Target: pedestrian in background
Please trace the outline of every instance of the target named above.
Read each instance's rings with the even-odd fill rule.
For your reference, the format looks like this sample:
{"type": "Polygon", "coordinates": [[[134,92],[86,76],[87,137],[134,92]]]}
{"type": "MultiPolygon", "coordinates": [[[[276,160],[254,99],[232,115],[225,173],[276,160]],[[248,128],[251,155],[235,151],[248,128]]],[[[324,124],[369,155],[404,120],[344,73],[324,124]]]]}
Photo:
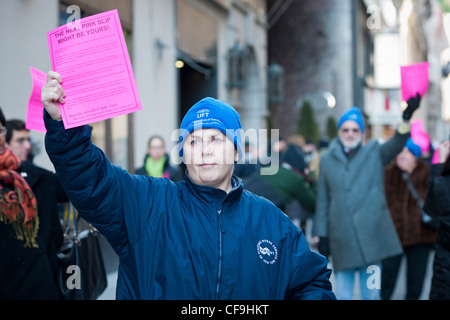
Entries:
{"type": "Polygon", "coordinates": [[[183,174],[179,166],[175,166],[170,163],[170,158],[166,150],[165,143],[162,137],[155,135],[149,138],[147,146],[147,153],[144,159],[144,165],[141,167],[135,170],[135,173],[141,175],[146,175],[154,177],[162,177],[171,179],[173,181],[181,181],[183,178],[183,174]]]}
{"type": "Polygon", "coordinates": [[[260,169],[260,163],[259,158],[257,155],[257,150],[252,150],[254,149],[250,142],[246,140],[244,150],[244,159],[243,163],[236,163],[234,169],[234,174],[242,179],[244,179],[250,176],[254,173],[260,169]]]}
{"type": "Polygon", "coordinates": [[[384,190],[384,166],[390,163],[403,148],[410,134],[409,121],[414,111],[419,107],[420,95],[408,101],[408,105],[403,114],[404,121],[398,126],[395,135],[387,142],[380,144],[374,139],[369,140],[366,144],[362,145],[365,126],[363,117],[359,109],[355,107],[343,114],[338,123],[338,137],[332,140],[328,149],[321,155],[319,180],[317,194],[317,203],[313,228],[313,236],[317,235],[320,240],[318,246],[319,251],[326,256],[330,254],[336,281],[335,293],[338,299],[353,299],[355,273],[359,272],[361,298],[372,300],[380,299],[381,260],[402,253],[402,248],[387,207],[384,190]],[[366,285],[371,280],[375,280],[371,286],[366,285]],[[372,271],[376,273],[374,279],[372,271]]]}
{"type": "MultiPolygon", "coordinates": [[[[302,147],[303,156],[306,166],[307,167],[303,170],[305,178],[309,184],[308,186],[313,190],[315,197],[317,192],[317,183],[319,168],[320,155],[313,141],[309,139],[305,139],[305,143],[302,147]]],[[[298,223],[301,230],[306,234],[310,229],[307,224],[312,225],[312,218],[315,211],[315,199],[314,202],[314,208],[308,210],[302,205],[297,201],[293,201],[287,210],[287,214],[292,218],[295,217],[295,221],[299,221],[298,223]]],[[[308,233],[307,237],[311,236],[308,233]]]]}
{"type": "Polygon", "coordinates": [[[295,144],[289,144],[285,152],[281,155],[280,166],[275,174],[271,175],[262,175],[259,170],[252,174],[250,177],[243,179],[245,188],[258,195],[264,196],[275,204],[283,211],[287,214],[287,207],[295,200],[310,213],[314,213],[316,202],[316,181],[306,170],[307,166],[304,160],[301,148],[295,144]]]}
{"type": "Polygon", "coordinates": [[[1,207],[0,222],[0,299],[15,300],[61,300],[57,279],[59,268],[56,255],[63,241],[63,234],[58,211],[58,202],[67,202],[68,198],[54,173],[34,165],[28,160],[31,147],[29,133],[22,120],[11,120],[6,122],[0,109],[0,117],[2,126],[0,136],[0,203],[1,207]]]}
{"type": "Polygon", "coordinates": [[[429,300],[450,300],[450,141],[446,141],[440,145],[438,149],[439,155],[439,163],[432,166],[430,178],[430,182],[428,188],[424,207],[424,211],[430,215],[438,218],[439,224],[433,264],[433,274],[430,292],[429,300]]]}
{"type": "Polygon", "coordinates": [[[32,146],[29,134],[29,130],[26,129],[24,121],[17,119],[11,119],[6,122],[7,133],[6,134],[6,143],[7,147],[17,155],[22,163],[30,161],[31,151],[32,146]]]}
{"type": "Polygon", "coordinates": [[[423,226],[420,207],[410,190],[406,181],[407,178],[419,196],[424,200],[431,168],[422,157],[421,147],[409,138],[404,147],[392,163],[385,168],[385,194],[390,213],[403,248],[404,254],[391,257],[382,261],[382,275],[381,298],[388,301],[391,297],[398,277],[402,257],[406,256],[406,300],[418,300],[421,294],[426,273],[429,255],[434,246],[437,234],[436,230],[423,226]]]}

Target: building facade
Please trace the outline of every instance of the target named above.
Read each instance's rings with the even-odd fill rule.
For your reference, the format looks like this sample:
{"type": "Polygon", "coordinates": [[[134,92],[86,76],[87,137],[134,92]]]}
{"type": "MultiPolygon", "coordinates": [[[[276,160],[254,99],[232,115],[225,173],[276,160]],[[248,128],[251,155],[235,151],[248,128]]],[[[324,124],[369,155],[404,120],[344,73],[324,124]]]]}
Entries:
{"type": "MultiPolygon", "coordinates": [[[[2,48],[0,52],[0,68],[2,72],[0,91],[0,104],[7,118],[26,119],[27,105],[32,85],[29,70],[29,65],[45,72],[51,69],[46,33],[73,19],[72,5],[78,7],[82,17],[114,9],[118,9],[143,109],[135,113],[92,124],[94,142],[103,149],[112,162],[130,171],[142,164],[146,152],[148,138],[156,133],[166,140],[167,151],[175,156],[176,131],[185,113],[193,103],[206,96],[210,96],[221,99],[234,106],[240,114],[244,129],[261,129],[266,127],[267,109],[267,38],[265,21],[266,9],[266,0],[78,0],[16,1],[0,0],[0,40],[2,48]]],[[[35,164],[52,169],[44,148],[44,134],[32,131],[31,135],[35,146],[35,164]]]]}
{"type": "Polygon", "coordinates": [[[322,136],[326,134],[326,123],[329,116],[336,119],[353,106],[360,108],[367,117],[367,137],[386,139],[393,133],[392,129],[400,122],[404,104],[401,97],[400,66],[429,61],[429,89],[413,119],[422,119],[431,138],[440,141],[448,138],[450,109],[447,96],[441,87],[445,85],[448,89],[448,81],[442,78],[442,69],[449,61],[448,44],[442,10],[437,0],[424,1],[420,0],[318,0],[314,1],[304,0],[287,1],[268,0],[268,17],[276,17],[268,26],[269,64],[276,63],[284,69],[284,99],[270,104],[273,126],[279,128],[282,137],[296,133],[299,113],[304,101],[308,100],[314,108],[316,119],[320,127],[322,136]],[[335,104],[329,104],[329,97],[334,97],[335,104]],[[441,56],[446,51],[446,58],[441,56]]]}
{"type": "MultiPolygon", "coordinates": [[[[279,19],[271,25],[268,31],[269,39],[269,63],[276,63],[284,67],[285,77],[285,92],[283,101],[271,104],[274,126],[279,127],[282,136],[287,136],[296,132],[298,115],[304,101],[308,100],[314,108],[316,118],[324,134],[327,117],[332,116],[336,118],[354,105],[364,109],[364,79],[370,72],[369,58],[371,53],[370,40],[367,36],[365,6],[361,1],[345,0],[347,1],[327,0],[310,1],[306,0],[289,1],[290,6],[280,13],[279,19]],[[336,103],[332,105],[327,104],[327,96],[334,97],[336,103]]],[[[270,0],[269,9],[277,6],[280,1],[276,0],[270,0]]]]}

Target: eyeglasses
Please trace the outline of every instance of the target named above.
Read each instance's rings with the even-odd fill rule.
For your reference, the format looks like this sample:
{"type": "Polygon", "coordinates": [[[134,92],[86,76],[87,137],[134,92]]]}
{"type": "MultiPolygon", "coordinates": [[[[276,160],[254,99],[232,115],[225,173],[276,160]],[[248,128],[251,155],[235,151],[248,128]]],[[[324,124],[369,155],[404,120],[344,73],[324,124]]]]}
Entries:
{"type": "Polygon", "coordinates": [[[0,130],[0,136],[5,136],[7,132],[7,128],[5,127],[1,127],[0,130]]]}
{"type": "Polygon", "coordinates": [[[356,128],[351,129],[345,128],[343,128],[342,131],[343,133],[347,133],[351,131],[351,132],[356,133],[360,132],[360,130],[356,128]]]}

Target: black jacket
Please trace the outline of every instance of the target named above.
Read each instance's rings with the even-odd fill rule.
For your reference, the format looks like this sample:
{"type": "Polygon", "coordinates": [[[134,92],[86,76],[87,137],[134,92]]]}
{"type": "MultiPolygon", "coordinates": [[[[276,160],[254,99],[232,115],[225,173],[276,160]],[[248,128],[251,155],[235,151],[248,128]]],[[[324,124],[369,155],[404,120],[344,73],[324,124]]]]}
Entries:
{"type": "Polygon", "coordinates": [[[24,242],[16,239],[15,233],[11,224],[0,223],[0,299],[17,300],[32,300],[36,299],[49,300],[61,299],[56,284],[57,265],[56,254],[62,243],[63,235],[58,212],[58,202],[67,202],[68,198],[54,173],[27,163],[22,163],[20,172],[34,192],[38,203],[39,229],[37,240],[38,248],[24,248],[24,242]]]}
{"type": "MultiPolygon", "coordinates": [[[[428,187],[424,210],[427,214],[438,216],[439,222],[438,233],[433,268],[433,275],[430,293],[430,300],[450,300],[450,176],[437,176],[431,179],[428,187]]],[[[440,171],[441,165],[434,165],[432,168],[432,176],[434,176],[434,171],[440,171]]]]}

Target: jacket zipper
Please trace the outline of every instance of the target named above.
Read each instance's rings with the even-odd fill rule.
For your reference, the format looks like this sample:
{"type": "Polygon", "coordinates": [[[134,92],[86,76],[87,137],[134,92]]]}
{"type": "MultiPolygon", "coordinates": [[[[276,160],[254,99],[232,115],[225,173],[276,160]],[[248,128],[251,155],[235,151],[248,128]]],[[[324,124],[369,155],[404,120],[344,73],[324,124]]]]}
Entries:
{"type": "Polygon", "coordinates": [[[221,220],[221,213],[222,209],[218,210],[218,216],[219,236],[219,256],[218,273],[217,277],[216,294],[216,300],[220,299],[219,298],[219,293],[221,277],[222,257],[222,232],[223,232],[221,220]]]}

